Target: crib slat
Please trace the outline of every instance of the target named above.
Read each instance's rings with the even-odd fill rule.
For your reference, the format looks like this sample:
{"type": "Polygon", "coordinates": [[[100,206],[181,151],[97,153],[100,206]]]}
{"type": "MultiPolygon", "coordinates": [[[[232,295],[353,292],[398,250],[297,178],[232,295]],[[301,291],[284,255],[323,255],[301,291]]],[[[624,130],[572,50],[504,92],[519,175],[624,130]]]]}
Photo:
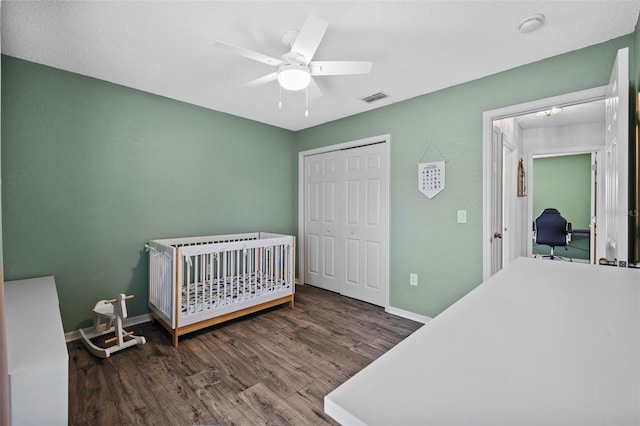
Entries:
{"type": "Polygon", "coordinates": [[[281,261],[282,263],[282,245],[278,245],[277,248],[277,268],[276,275],[277,289],[280,290],[282,284],[281,280],[282,266],[281,261]]]}
{"type": "Polygon", "coordinates": [[[200,263],[199,262],[201,256],[197,255],[192,257],[194,258],[193,263],[193,276],[194,298],[194,313],[195,313],[201,310],[201,306],[199,302],[200,289],[198,275],[199,267],[200,263]]]}
{"type": "Polygon", "coordinates": [[[186,255],[184,259],[186,271],[186,277],[183,283],[183,288],[185,288],[186,292],[186,311],[185,315],[189,315],[190,308],[189,305],[191,294],[190,284],[191,280],[190,275],[191,277],[191,269],[188,263],[188,258],[186,255]]]}
{"type": "Polygon", "coordinates": [[[240,301],[241,299],[240,284],[240,250],[236,250],[235,252],[234,250],[235,256],[235,264],[234,285],[236,289],[236,297],[235,301],[240,301]]]}
{"type": "Polygon", "coordinates": [[[252,288],[252,297],[256,297],[258,294],[258,290],[256,278],[255,255],[256,250],[257,249],[253,248],[250,251],[249,267],[250,269],[250,281],[252,288]]]}
{"type": "Polygon", "coordinates": [[[248,299],[250,295],[248,291],[247,290],[247,260],[248,252],[245,248],[242,251],[243,256],[242,259],[242,271],[243,293],[243,299],[248,299]]]}
{"type": "Polygon", "coordinates": [[[220,287],[221,279],[221,257],[219,253],[217,253],[216,256],[216,279],[217,295],[216,293],[217,299],[217,306],[221,306],[222,305],[221,298],[221,291],[220,287]]]}
{"type": "Polygon", "coordinates": [[[228,251],[227,253],[226,251],[222,253],[223,259],[223,272],[222,276],[223,282],[224,291],[223,296],[224,297],[223,304],[226,305],[227,303],[227,259],[228,251]]]}
{"type": "Polygon", "coordinates": [[[230,257],[230,278],[232,297],[231,302],[233,303],[237,300],[238,296],[237,291],[236,266],[236,259],[237,251],[233,250],[230,257]]]}

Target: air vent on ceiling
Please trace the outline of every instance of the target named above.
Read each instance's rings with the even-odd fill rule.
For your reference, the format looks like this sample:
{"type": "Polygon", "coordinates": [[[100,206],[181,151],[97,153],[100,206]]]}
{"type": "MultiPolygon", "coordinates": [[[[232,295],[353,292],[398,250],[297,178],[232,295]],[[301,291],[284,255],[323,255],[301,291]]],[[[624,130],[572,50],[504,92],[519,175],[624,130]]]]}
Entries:
{"type": "Polygon", "coordinates": [[[383,92],[377,92],[377,93],[361,98],[361,100],[367,103],[371,103],[389,97],[389,95],[383,92]]]}

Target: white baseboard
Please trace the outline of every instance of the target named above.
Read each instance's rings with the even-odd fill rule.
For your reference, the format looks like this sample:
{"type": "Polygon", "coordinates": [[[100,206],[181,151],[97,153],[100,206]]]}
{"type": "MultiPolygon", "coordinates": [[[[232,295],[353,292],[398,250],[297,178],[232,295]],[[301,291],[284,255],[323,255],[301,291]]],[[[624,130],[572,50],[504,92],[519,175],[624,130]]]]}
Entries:
{"type": "MultiPolygon", "coordinates": [[[[140,315],[135,317],[126,318],[123,322],[123,327],[127,327],[148,322],[151,321],[151,315],[147,313],[147,314],[140,315]]],[[[74,330],[65,334],[65,338],[66,342],[71,342],[80,339],[80,334],[78,330],[74,330]]],[[[93,327],[89,327],[84,329],[85,332],[89,333],[93,331],[93,327]]]]}
{"type": "Polygon", "coordinates": [[[386,311],[391,314],[399,316],[408,319],[425,324],[429,322],[433,318],[408,311],[398,308],[392,307],[390,306],[386,311]]]}

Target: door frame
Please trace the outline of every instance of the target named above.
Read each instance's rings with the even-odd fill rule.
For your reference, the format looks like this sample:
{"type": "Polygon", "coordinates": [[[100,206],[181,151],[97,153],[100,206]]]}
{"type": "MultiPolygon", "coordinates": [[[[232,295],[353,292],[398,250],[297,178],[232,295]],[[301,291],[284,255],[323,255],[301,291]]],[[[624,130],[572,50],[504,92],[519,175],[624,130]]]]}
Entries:
{"type": "Polygon", "coordinates": [[[383,252],[387,260],[387,272],[382,278],[386,287],[384,306],[385,310],[389,311],[390,271],[390,237],[389,233],[390,225],[390,196],[391,188],[390,184],[391,170],[391,150],[390,148],[391,140],[390,133],[376,136],[355,140],[298,152],[298,262],[298,284],[304,285],[305,267],[305,186],[305,157],[329,152],[360,147],[376,143],[382,143],[385,148],[387,175],[386,177],[387,193],[385,198],[387,222],[383,224],[385,236],[386,244],[383,248],[383,252]]]}
{"type": "Polygon", "coordinates": [[[491,195],[492,175],[492,147],[493,125],[494,120],[502,119],[525,114],[549,108],[555,106],[563,106],[588,102],[606,98],[607,85],[598,87],[519,104],[483,112],[483,241],[482,245],[483,255],[483,281],[491,277],[491,224],[493,199],[491,195]]]}

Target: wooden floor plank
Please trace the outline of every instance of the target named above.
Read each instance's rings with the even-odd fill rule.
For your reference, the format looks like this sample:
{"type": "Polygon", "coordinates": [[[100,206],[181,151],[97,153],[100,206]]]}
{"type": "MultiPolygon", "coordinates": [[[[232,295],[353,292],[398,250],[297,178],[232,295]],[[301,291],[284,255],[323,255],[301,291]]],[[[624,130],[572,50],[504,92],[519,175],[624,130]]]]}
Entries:
{"type": "Polygon", "coordinates": [[[205,404],[216,420],[215,424],[234,425],[243,425],[250,424],[254,421],[254,417],[249,413],[240,398],[238,393],[232,389],[224,382],[218,379],[216,373],[210,370],[206,370],[187,377],[187,382],[193,389],[199,399],[205,404]]]}
{"type": "Polygon", "coordinates": [[[276,307],[181,337],[179,348],[172,347],[170,334],[156,324],[146,323],[131,328],[135,333],[146,336],[147,343],[117,353],[106,359],[95,358],[77,341],[68,344],[70,359],[69,382],[69,423],[73,425],[114,425],[147,424],[178,425],[214,424],[218,425],[285,424],[308,425],[336,424],[323,413],[323,399],[325,395],[417,329],[421,324],[388,314],[382,308],[306,285],[297,287],[295,308],[276,307]]]}

